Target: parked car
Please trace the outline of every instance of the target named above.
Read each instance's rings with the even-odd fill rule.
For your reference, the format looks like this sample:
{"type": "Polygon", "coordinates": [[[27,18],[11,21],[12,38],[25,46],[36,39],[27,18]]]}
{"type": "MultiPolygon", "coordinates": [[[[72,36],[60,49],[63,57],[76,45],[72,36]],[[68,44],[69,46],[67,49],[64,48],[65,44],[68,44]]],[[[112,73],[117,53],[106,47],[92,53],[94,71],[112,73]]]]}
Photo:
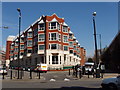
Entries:
{"type": "Polygon", "coordinates": [[[116,90],[120,89],[120,76],[118,76],[116,77],[109,78],[102,80],[102,81],[101,85],[103,90],[116,90]]]}
{"type": "Polygon", "coordinates": [[[7,72],[6,68],[0,68],[0,75],[4,75],[2,74],[7,75],[7,72]]]}

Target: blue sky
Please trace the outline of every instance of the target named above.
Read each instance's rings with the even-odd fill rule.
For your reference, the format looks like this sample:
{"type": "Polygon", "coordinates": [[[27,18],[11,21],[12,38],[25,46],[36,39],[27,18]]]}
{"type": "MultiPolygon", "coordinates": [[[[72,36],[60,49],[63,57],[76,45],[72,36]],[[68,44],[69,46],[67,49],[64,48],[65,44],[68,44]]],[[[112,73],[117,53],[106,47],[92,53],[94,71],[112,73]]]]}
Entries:
{"type": "MultiPolygon", "coordinates": [[[[87,56],[93,56],[94,50],[94,44],[93,29],[92,14],[95,10],[97,12],[96,21],[96,27],[97,33],[102,35],[102,45],[103,49],[106,45],[109,46],[109,45],[117,33],[118,31],[118,3],[116,2],[78,2],[74,3],[66,2],[62,3],[62,2],[55,3],[51,2],[44,2],[46,3],[41,2],[37,2],[33,3],[27,2],[19,3],[21,2],[16,3],[10,2],[11,3],[5,2],[3,2],[2,5],[2,24],[3,26],[7,26],[10,28],[8,29],[3,29],[3,34],[2,32],[3,38],[3,46],[5,46],[8,35],[17,35],[18,33],[18,13],[16,9],[19,8],[21,8],[22,14],[22,31],[24,30],[42,15],[51,15],[54,13],[55,13],[60,17],[64,17],[65,21],[69,26],[79,42],[81,46],[85,48],[87,52],[87,56]]],[[[99,36],[97,36],[98,47],[99,49],[99,36]]]]}

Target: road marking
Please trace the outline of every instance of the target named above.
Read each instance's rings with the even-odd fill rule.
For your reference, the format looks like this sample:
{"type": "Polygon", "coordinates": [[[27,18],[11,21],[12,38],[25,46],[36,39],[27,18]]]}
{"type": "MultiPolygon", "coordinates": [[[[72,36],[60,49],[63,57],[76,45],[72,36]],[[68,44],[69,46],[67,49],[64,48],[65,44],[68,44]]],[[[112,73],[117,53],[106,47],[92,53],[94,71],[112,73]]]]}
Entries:
{"type": "Polygon", "coordinates": [[[57,81],[54,79],[50,79],[50,81],[57,81]]]}
{"type": "Polygon", "coordinates": [[[70,81],[70,79],[65,78],[64,81],[70,81]]]}

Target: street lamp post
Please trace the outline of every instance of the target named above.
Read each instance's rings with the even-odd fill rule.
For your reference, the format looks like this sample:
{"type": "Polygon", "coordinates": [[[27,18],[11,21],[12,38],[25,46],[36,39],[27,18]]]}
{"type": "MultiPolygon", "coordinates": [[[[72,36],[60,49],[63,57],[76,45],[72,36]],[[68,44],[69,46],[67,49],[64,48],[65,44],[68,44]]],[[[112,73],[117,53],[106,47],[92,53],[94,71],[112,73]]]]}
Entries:
{"type": "Polygon", "coordinates": [[[101,58],[102,51],[102,47],[101,38],[101,34],[96,34],[99,35],[100,43],[100,56],[101,58]]]}
{"type": "Polygon", "coordinates": [[[100,40],[100,57],[102,53],[102,49],[101,51],[102,48],[101,39],[101,34],[99,34],[100,40]]]}
{"type": "Polygon", "coordinates": [[[18,78],[16,79],[19,79],[19,73],[20,63],[19,59],[21,58],[19,58],[20,52],[20,36],[21,24],[21,11],[19,7],[17,10],[19,13],[19,33],[18,44],[19,42],[18,49],[18,78]]]}
{"type": "Polygon", "coordinates": [[[94,34],[95,46],[95,64],[96,74],[96,78],[100,78],[100,72],[98,68],[99,60],[98,59],[97,46],[97,42],[96,33],[96,29],[95,20],[96,12],[94,12],[93,15],[93,22],[94,30],[94,34]]]}

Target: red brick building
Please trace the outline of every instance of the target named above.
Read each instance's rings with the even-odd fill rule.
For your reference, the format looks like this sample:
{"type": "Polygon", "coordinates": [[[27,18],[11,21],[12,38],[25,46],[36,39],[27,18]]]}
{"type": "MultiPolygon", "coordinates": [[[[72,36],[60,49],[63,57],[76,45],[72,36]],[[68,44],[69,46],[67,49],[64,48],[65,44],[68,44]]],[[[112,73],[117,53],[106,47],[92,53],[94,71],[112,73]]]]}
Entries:
{"type": "MultiPolygon", "coordinates": [[[[48,69],[64,69],[64,67],[70,67],[77,64],[80,64],[80,61],[82,57],[82,63],[84,63],[85,53],[85,49],[80,47],[80,45],[76,39],[76,38],[72,32],[70,30],[69,26],[65,23],[64,18],[60,18],[55,14],[51,15],[53,16],[42,16],[27,28],[20,36],[20,65],[23,67],[34,66],[40,63],[45,63],[48,65],[48,69]]],[[[12,60],[11,61],[11,65],[13,66],[17,66],[18,59],[17,61],[18,55],[18,36],[16,36],[12,42],[7,42],[7,44],[6,59],[12,60]]]]}

